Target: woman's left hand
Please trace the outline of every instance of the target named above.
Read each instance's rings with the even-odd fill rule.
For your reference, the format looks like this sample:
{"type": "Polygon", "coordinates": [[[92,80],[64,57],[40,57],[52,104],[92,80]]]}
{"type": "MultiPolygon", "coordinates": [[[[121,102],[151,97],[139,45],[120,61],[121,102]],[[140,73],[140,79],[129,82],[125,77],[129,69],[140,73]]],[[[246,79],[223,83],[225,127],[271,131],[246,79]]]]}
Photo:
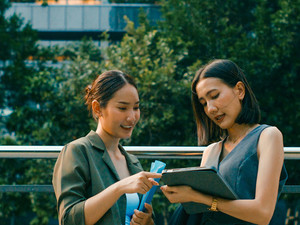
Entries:
{"type": "Polygon", "coordinates": [[[195,191],[195,190],[188,186],[169,186],[165,185],[160,188],[164,194],[171,203],[180,203],[189,202],[193,201],[193,194],[195,191]]]}
{"type": "Polygon", "coordinates": [[[154,222],[152,218],[152,212],[153,210],[151,205],[146,203],[145,204],[146,212],[143,212],[138,210],[134,210],[134,215],[133,213],[132,219],[130,223],[130,225],[154,225],[154,222]]]}

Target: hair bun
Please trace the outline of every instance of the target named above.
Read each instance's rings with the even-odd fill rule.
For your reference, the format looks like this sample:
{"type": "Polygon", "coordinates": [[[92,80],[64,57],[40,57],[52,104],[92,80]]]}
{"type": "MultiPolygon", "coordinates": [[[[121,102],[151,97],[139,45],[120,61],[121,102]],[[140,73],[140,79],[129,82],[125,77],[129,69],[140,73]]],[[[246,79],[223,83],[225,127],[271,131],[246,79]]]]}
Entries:
{"type": "Polygon", "coordinates": [[[85,89],[86,94],[89,95],[91,91],[92,85],[88,85],[85,89]]]}

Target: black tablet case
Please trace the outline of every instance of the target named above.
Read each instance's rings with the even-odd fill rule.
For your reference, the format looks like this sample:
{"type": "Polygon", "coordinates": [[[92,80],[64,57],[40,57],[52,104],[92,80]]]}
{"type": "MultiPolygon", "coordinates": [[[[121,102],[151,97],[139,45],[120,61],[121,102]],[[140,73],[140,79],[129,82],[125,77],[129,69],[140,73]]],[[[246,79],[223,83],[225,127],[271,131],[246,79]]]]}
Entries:
{"type": "MultiPolygon", "coordinates": [[[[218,173],[215,168],[197,167],[190,167],[186,168],[182,168],[170,169],[163,170],[161,180],[166,184],[170,186],[187,185],[203,193],[208,194],[214,196],[232,200],[234,199],[238,199],[238,197],[231,188],[226,182],[218,173]]],[[[203,204],[192,202],[182,203],[184,209],[188,214],[192,214],[204,212],[208,211],[209,206],[203,204]]]]}

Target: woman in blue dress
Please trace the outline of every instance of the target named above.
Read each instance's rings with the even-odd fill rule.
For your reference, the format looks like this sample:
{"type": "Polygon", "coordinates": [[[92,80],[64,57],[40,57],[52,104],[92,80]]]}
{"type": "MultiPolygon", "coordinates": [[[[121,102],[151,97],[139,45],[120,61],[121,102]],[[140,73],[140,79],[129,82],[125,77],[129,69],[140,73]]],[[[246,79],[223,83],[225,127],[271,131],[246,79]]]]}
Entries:
{"type": "Polygon", "coordinates": [[[256,99],[242,71],[236,64],[229,60],[214,60],[198,70],[192,83],[192,101],[194,113],[196,120],[199,145],[208,145],[202,156],[201,167],[216,167],[218,172],[227,182],[239,197],[239,200],[229,200],[201,193],[188,186],[164,186],[160,188],[171,203],[195,202],[207,205],[210,211],[201,214],[187,215],[181,207],[176,211],[171,223],[184,224],[228,224],[279,224],[274,211],[282,188],[287,178],[287,174],[284,165],[283,137],[281,132],[274,126],[260,124],[260,110],[256,99]]]}

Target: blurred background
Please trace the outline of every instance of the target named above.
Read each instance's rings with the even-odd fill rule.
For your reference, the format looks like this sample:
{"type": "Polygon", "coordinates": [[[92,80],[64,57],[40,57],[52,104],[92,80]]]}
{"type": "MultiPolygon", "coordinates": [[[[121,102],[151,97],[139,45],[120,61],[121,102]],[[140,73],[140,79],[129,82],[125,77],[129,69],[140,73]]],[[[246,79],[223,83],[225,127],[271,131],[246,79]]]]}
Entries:
{"type": "MultiPolygon", "coordinates": [[[[220,58],[230,59],[237,63],[244,71],[260,104],[262,113],[262,123],[277,126],[283,133],[285,147],[300,147],[300,60],[300,36],[300,0],[226,0],[122,0],[117,1],[79,0],[70,0],[14,1],[0,0],[0,145],[49,146],[61,146],[86,134],[97,126],[83,104],[84,88],[99,74],[110,69],[122,70],[134,76],[137,82],[141,103],[141,119],[137,126],[131,139],[121,142],[127,146],[197,146],[196,129],[192,111],[190,87],[195,71],[202,65],[213,59],[220,58]]],[[[0,224],[20,224],[41,225],[58,224],[54,193],[36,193],[0,192],[0,224]]],[[[53,166],[56,159],[19,159],[0,158],[0,184],[51,184],[53,166]]],[[[280,199],[284,209],[282,224],[299,224],[300,193],[283,194],[280,199]]],[[[158,192],[154,198],[153,202],[158,224],[165,224],[176,206],[171,204],[158,192]]],[[[299,160],[286,160],[289,177],[287,184],[300,185],[299,160]]],[[[200,165],[200,159],[166,159],[167,168],[200,165]]],[[[152,160],[141,159],[145,170],[149,170],[152,160]]]]}

